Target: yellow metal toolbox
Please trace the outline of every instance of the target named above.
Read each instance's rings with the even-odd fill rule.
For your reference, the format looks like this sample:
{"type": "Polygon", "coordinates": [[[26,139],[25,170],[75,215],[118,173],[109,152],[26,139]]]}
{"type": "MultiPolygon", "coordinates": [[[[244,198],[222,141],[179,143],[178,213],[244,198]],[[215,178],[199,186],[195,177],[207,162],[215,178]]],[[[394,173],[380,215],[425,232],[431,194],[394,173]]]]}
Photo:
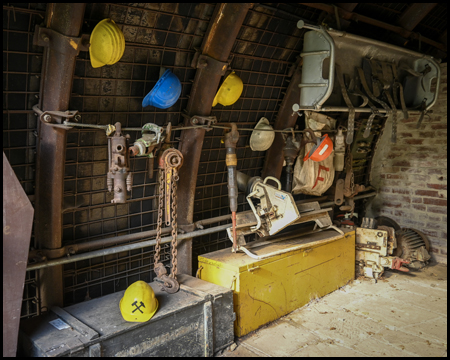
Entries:
{"type": "Polygon", "coordinates": [[[259,256],[275,252],[282,252],[281,254],[260,260],[256,260],[243,253],[232,253],[230,248],[199,256],[199,276],[202,280],[233,289],[234,310],[236,314],[236,320],[234,326],[235,335],[242,336],[306,304],[312,299],[323,296],[341,287],[354,278],[355,270],[355,231],[343,229],[344,235],[338,234],[334,229],[307,235],[290,234],[282,236],[272,241],[268,241],[257,247],[252,247],[251,252],[259,256]]]}

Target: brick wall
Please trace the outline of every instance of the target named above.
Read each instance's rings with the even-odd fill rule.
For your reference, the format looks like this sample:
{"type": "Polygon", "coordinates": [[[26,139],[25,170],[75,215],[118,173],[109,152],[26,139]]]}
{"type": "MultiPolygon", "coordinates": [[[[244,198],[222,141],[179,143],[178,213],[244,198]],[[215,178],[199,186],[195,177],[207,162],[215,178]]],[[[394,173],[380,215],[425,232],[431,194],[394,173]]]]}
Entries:
{"type": "Polygon", "coordinates": [[[379,193],[369,204],[367,210],[367,216],[385,215],[394,219],[403,227],[411,227],[422,231],[429,237],[431,244],[431,252],[434,259],[439,262],[447,263],[447,62],[441,65],[441,83],[438,99],[429,118],[425,117],[419,130],[416,126],[419,116],[413,116],[408,119],[398,120],[398,137],[396,145],[390,143],[391,125],[389,121],[375,151],[371,174],[371,184],[377,188],[379,193]]]}

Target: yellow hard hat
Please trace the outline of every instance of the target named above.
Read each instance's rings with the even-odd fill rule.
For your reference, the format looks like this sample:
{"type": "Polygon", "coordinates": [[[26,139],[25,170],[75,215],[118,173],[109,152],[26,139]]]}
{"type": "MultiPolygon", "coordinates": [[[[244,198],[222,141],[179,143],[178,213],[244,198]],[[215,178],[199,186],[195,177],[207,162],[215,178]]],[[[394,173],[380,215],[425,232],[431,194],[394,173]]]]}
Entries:
{"type": "Polygon", "coordinates": [[[96,25],[91,35],[89,51],[90,55],[90,61],[93,68],[97,68],[106,65],[111,65],[117,63],[123,55],[125,48],[125,40],[122,32],[112,19],[107,18],[101,21],[96,25]]]}
{"type": "Polygon", "coordinates": [[[241,79],[236,75],[234,71],[229,74],[223,82],[218,91],[215,97],[212,105],[213,107],[220,103],[221,105],[228,106],[234,104],[238,100],[242,93],[243,89],[243,83],[241,79]]]}
{"type": "Polygon", "coordinates": [[[158,307],[158,303],[153,290],[150,285],[143,281],[137,281],[130,285],[126,290],[121,300],[119,305],[122,316],[126,321],[133,322],[146,322],[154,315],[158,307]]]}

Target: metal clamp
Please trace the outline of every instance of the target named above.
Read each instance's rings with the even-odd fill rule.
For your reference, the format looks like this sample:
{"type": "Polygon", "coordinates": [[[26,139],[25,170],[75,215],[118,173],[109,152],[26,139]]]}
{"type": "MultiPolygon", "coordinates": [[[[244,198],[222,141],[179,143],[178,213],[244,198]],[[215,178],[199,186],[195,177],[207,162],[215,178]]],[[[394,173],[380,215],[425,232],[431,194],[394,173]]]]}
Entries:
{"type": "Polygon", "coordinates": [[[214,116],[205,116],[195,115],[191,117],[191,116],[182,113],[182,116],[189,120],[190,125],[205,125],[209,127],[204,130],[208,131],[212,130],[211,126],[217,123],[217,118],[214,116]]]}
{"type": "Polygon", "coordinates": [[[78,55],[79,51],[89,51],[90,42],[89,44],[90,35],[84,34],[80,37],[76,37],[66,36],[54,30],[36,25],[35,28],[35,32],[33,38],[33,45],[38,46],[49,47],[50,45],[54,48],[63,53],[68,53],[66,52],[74,53],[75,56],[78,55]]]}
{"type": "Polygon", "coordinates": [[[32,108],[39,117],[40,121],[49,126],[70,130],[73,127],[61,124],[63,118],[68,119],[75,118],[73,117],[78,116],[78,110],[56,111],[43,111],[39,108],[37,104],[32,107],[32,108]],[[56,121],[58,123],[52,123],[52,121],[56,121]]]}
{"type": "Polygon", "coordinates": [[[198,50],[194,55],[194,56],[191,62],[191,67],[195,68],[200,69],[210,68],[216,71],[220,72],[220,75],[223,76],[227,70],[229,66],[229,62],[225,62],[219,61],[207,55],[203,54],[201,54],[198,50]]]}

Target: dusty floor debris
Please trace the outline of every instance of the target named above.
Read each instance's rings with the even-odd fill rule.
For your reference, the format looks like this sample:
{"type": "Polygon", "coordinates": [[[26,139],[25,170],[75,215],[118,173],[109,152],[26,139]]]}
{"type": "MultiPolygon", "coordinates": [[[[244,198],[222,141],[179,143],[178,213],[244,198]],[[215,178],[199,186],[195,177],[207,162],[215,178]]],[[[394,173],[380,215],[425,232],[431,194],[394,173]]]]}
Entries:
{"type": "Polygon", "coordinates": [[[318,300],[313,300],[307,305],[237,340],[237,348],[233,351],[224,351],[220,356],[228,357],[291,356],[415,356],[447,356],[447,266],[442,264],[433,264],[424,269],[403,273],[387,271],[377,283],[361,278],[318,300]]]}

